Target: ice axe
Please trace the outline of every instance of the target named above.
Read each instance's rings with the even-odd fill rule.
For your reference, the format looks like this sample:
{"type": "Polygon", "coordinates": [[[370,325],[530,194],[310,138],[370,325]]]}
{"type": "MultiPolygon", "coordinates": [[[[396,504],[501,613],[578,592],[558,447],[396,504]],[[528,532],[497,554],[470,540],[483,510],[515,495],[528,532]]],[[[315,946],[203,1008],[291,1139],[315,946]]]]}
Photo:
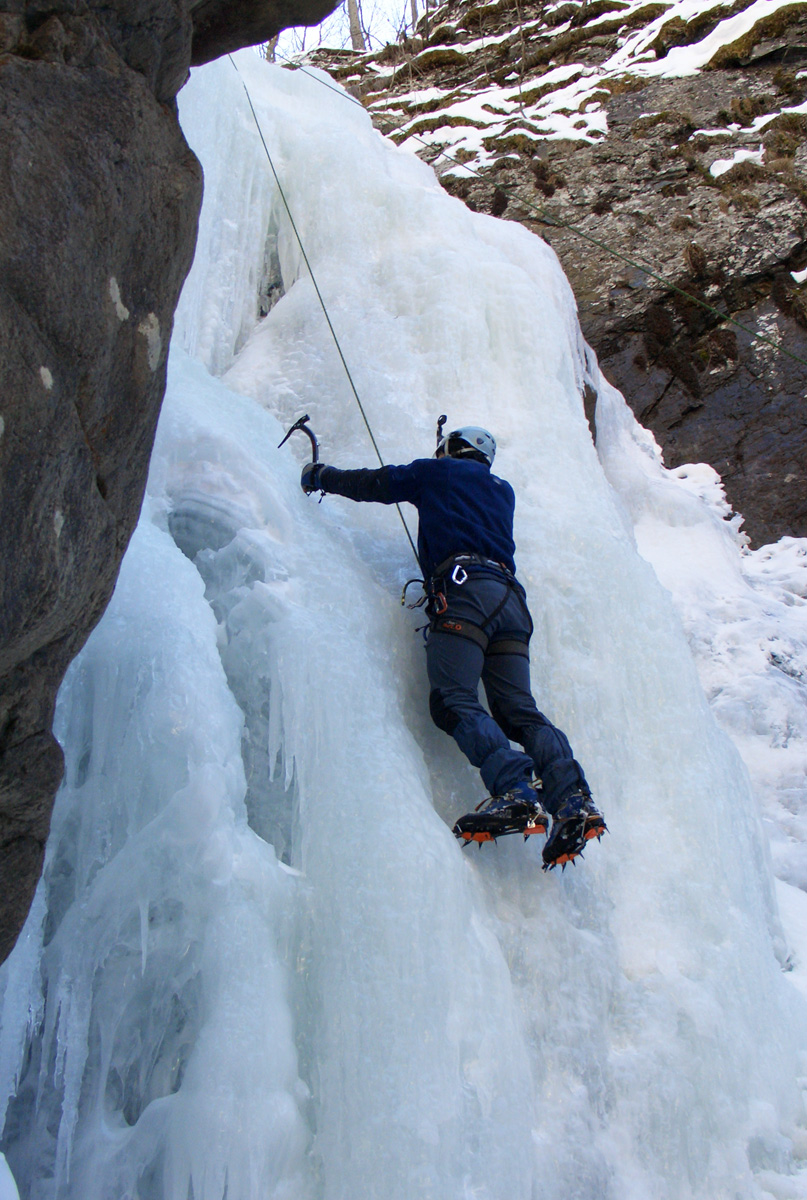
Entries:
{"type": "Polygon", "coordinates": [[[298,430],[304,432],[310,440],[312,447],[312,462],[316,464],[319,460],[319,449],[317,440],[315,435],[308,424],[310,417],[306,414],[300,418],[293,424],[277,447],[281,448],[293,433],[298,430]]]}

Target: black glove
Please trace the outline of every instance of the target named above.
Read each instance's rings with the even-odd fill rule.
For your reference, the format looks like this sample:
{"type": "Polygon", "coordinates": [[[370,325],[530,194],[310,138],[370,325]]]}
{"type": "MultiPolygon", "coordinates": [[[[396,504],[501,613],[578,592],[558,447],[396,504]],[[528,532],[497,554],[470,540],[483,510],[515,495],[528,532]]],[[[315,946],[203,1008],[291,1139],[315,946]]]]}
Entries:
{"type": "Polygon", "coordinates": [[[318,491],[322,490],[319,479],[320,472],[324,464],[311,462],[303,468],[301,476],[301,489],[308,495],[318,491]]]}

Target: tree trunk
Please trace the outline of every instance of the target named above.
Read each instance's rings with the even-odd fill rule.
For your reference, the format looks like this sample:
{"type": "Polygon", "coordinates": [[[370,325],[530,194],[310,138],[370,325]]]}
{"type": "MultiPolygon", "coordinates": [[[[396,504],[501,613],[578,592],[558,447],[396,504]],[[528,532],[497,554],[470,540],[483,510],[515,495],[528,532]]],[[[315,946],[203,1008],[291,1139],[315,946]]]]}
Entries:
{"type": "Polygon", "coordinates": [[[358,5],[358,0],[347,0],[350,33],[352,50],[363,52],[366,48],[360,24],[358,5]]]}

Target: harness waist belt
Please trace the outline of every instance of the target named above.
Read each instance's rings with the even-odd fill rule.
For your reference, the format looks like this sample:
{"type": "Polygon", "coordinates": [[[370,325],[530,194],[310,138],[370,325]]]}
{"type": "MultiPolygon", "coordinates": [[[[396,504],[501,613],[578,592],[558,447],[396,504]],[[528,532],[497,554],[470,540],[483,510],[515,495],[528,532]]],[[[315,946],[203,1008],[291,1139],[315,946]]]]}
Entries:
{"type": "Polygon", "coordinates": [[[445,574],[455,565],[459,564],[465,566],[481,566],[497,570],[504,573],[510,578],[514,578],[513,574],[504,563],[477,554],[467,553],[458,553],[451,556],[442,562],[434,569],[433,576],[438,577],[445,574]]]}

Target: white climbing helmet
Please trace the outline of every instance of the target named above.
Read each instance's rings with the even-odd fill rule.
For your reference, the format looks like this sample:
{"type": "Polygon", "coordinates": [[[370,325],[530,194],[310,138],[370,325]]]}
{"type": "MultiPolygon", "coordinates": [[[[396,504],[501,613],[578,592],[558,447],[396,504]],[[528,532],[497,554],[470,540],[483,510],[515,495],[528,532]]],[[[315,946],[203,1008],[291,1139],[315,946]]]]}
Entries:
{"type": "Polygon", "coordinates": [[[435,457],[439,458],[445,455],[457,458],[474,454],[481,454],[489,465],[492,465],[496,451],[496,442],[492,435],[486,430],[480,427],[466,426],[451,431],[446,435],[441,435],[438,441],[435,457]]]}

